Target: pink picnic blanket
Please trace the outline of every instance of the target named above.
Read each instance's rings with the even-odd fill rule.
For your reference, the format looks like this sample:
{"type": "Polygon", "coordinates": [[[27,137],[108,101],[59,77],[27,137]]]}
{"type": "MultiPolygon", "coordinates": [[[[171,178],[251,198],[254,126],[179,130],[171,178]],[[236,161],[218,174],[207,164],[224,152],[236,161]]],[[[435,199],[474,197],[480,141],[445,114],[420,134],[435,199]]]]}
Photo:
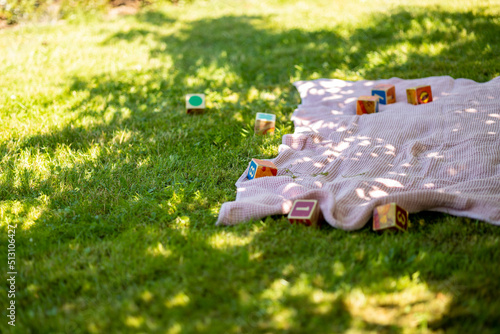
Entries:
{"type": "Polygon", "coordinates": [[[278,155],[273,161],[278,168],[278,176],[248,180],[246,170],[236,183],[237,190],[236,201],[222,204],[217,224],[235,224],[272,215],[288,214],[295,199],[318,199],[323,218],[332,226],[347,230],[360,229],[371,219],[374,207],[394,201],[411,213],[424,210],[437,211],[481,220],[500,225],[500,76],[486,83],[444,76],[409,80],[394,78],[386,80],[349,82],[340,80],[322,79],[294,83],[303,101],[292,115],[296,133],[283,136],[278,155]],[[395,84],[397,103],[388,105],[380,105],[379,113],[357,116],[356,111],[357,96],[371,95],[372,86],[381,83],[395,84]],[[434,102],[415,106],[407,103],[406,89],[410,87],[431,84],[434,102]]]}

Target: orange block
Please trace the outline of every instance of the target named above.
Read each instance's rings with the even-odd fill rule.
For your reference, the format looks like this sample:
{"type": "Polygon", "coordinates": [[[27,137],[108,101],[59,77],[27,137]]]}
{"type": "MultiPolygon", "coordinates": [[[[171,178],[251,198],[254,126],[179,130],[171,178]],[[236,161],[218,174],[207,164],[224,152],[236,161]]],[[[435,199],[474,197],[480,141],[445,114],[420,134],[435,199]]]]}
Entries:
{"type": "Polygon", "coordinates": [[[360,96],[357,101],[356,113],[359,115],[375,113],[379,111],[379,104],[378,100],[379,98],[375,96],[360,96]]]}
{"type": "Polygon", "coordinates": [[[431,86],[429,85],[421,85],[423,86],[418,86],[410,88],[407,89],[407,97],[408,103],[415,105],[421,104],[425,104],[433,101],[432,94],[431,86]]]}
{"type": "Polygon", "coordinates": [[[273,135],[275,130],[275,123],[276,117],[274,114],[262,113],[257,113],[256,118],[254,129],[255,134],[263,135],[268,134],[269,134],[273,135]]]}
{"type": "Polygon", "coordinates": [[[277,167],[271,161],[267,161],[253,158],[250,164],[249,171],[247,175],[247,178],[251,180],[252,179],[261,177],[272,176],[276,176],[277,174],[277,167]]]}
{"type": "Polygon", "coordinates": [[[384,105],[389,104],[395,103],[396,99],[395,86],[390,84],[381,84],[374,86],[370,95],[379,97],[379,103],[384,105]]]}
{"type": "Polygon", "coordinates": [[[396,230],[407,231],[408,223],[408,212],[399,206],[395,203],[389,203],[384,205],[376,207],[373,213],[373,231],[396,230]]]}

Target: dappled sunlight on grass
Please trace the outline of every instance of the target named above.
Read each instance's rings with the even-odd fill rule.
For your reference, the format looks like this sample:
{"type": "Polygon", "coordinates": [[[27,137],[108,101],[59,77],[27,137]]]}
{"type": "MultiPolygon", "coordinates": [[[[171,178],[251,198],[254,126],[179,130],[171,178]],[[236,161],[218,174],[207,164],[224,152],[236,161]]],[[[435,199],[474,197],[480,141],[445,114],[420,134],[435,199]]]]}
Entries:
{"type": "Polygon", "coordinates": [[[125,325],[128,327],[134,328],[138,329],[137,328],[141,327],[144,322],[144,318],[141,316],[132,316],[128,315],[125,321],[125,325]]]}
{"type": "Polygon", "coordinates": [[[158,256],[169,257],[171,254],[172,256],[172,251],[169,249],[165,249],[165,248],[161,242],[157,242],[159,243],[155,246],[151,246],[147,249],[147,253],[152,255],[153,256],[158,256]]]}
{"type": "MultiPolygon", "coordinates": [[[[284,216],[275,216],[234,227],[214,227],[221,204],[236,197],[234,184],[254,157],[269,159],[276,157],[283,135],[295,132],[289,116],[301,101],[291,82],[322,77],[352,80],[367,79],[368,88],[379,78],[448,75],[486,81],[498,75],[499,9],[492,2],[440,1],[423,0],[410,6],[401,0],[363,2],[297,1],[199,1],[193,5],[165,6],[157,4],[134,16],[118,18],[112,21],[38,27],[28,26],[0,30],[0,40],[7,46],[0,56],[3,67],[0,89],[0,225],[3,231],[8,223],[18,223],[16,239],[21,277],[16,297],[23,312],[19,319],[20,332],[113,332],[222,333],[413,332],[435,329],[493,331],[498,324],[498,232],[490,225],[443,216],[416,215],[408,234],[375,235],[367,228],[352,234],[326,227],[315,230],[289,224],[284,216]],[[256,112],[274,113],[277,120],[275,136],[254,136],[253,129],[256,112]],[[196,92],[207,94],[207,113],[196,115],[185,115],[185,94],[196,92]]],[[[330,131],[346,132],[342,141],[324,151],[325,161],[305,161],[319,170],[336,159],[355,159],[360,156],[345,157],[346,147],[373,148],[374,159],[396,154],[394,146],[380,138],[350,137],[348,125],[338,122],[330,131]]],[[[365,198],[384,196],[386,188],[404,188],[410,164],[395,173],[358,188],[353,195],[365,198]]],[[[348,85],[335,92],[344,105],[356,100],[348,85]]],[[[437,152],[428,158],[438,161],[445,152],[437,152]]],[[[493,113],[489,124],[494,125],[500,117],[493,113]]],[[[450,173],[459,173],[459,166],[448,169],[450,173]]],[[[473,113],[472,107],[459,112],[473,113]]],[[[327,87],[314,92],[322,95],[327,87]]],[[[312,125],[319,130],[325,123],[312,125]]]]}
{"type": "Polygon", "coordinates": [[[348,309],[352,316],[373,324],[398,326],[404,328],[427,328],[427,323],[441,319],[448,309],[453,299],[453,295],[446,293],[432,291],[426,283],[419,280],[418,275],[414,274],[411,279],[409,276],[404,276],[398,279],[389,278],[376,283],[369,290],[373,292],[364,292],[362,288],[357,288],[347,294],[345,301],[348,309]],[[380,289],[380,293],[375,292],[380,289]]]}
{"type": "Polygon", "coordinates": [[[179,231],[182,235],[187,236],[188,234],[188,230],[191,224],[190,223],[190,218],[187,216],[180,216],[176,218],[171,226],[174,229],[179,231]]]}
{"type": "Polygon", "coordinates": [[[211,236],[207,241],[209,245],[217,249],[223,250],[229,248],[237,246],[242,247],[240,246],[245,246],[252,242],[254,236],[253,233],[243,236],[239,236],[234,234],[227,231],[221,231],[223,232],[218,232],[211,236]]]}
{"type": "Polygon", "coordinates": [[[274,138],[266,138],[263,144],[265,144],[259,149],[259,153],[258,157],[260,157],[271,158],[276,156],[278,152],[279,145],[278,143],[274,144],[273,142],[275,141],[274,138]]]}
{"type": "Polygon", "coordinates": [[[31,207],[25,216],[22,226],[23,229],[28,229],[37,222],[37,220],[41,217],[45,210],[47,210],[47,206],[42,204],[42,205],[35,206],[31,207]]]}
{"type": "MultiPolygon", "coordinates": [[[[195,65],[200,66],[193,75],[186,78],[185,86],[190,88],[194,88],[202,86],[205,86],[208,81],[209,86],[220,87],[226,86],[230,87],[236,85],[241,82],[240,77],[233,71],[229,65],[224,66],[220,66],[214,62],[211,62],[208,66],[204,66],[200,63],[195,65]]],[[[223,58],[225,56],[219,56],[223,58]]]]}
{"type": "MultiPolygon", "coordinates": [[[[48,199],[46,195],[41,195],[36,200],[20,201],[3,201],[0,205],[0,227],[5,228],[9,225],[15,225],[20,230],[29,230],[43,215],[48,209],[48,199]]],[[[63,214],[62,210],[58,213],[63,214]]]]}
{"type": "Polygon", "coordinates": [[[169,308],[180,307],[185,307],[189,304],[190,300],[189,296],[187,296],[184,292],[180,292],[165,302],[165,307],[169,308]]]}
{"type": "Polygon", "coordinates": [[[181,324],[177,323],[175,323],[167,329],[166,333],[169,334],[178,334],[182,333],[182,328],[183,328],[181,324]]]}
{"type": "Polygon", "coordinates": [[[263,291],[259,297],[260,302],[269,316],[269,322],[260,324],[264,328],[272,328],[280,330],[289,330],[298,326],[297,319],[304,315],[312,317],[331,313],[337,302],[341,301],[340,293],[331,293],[318,288],[315,288],[311,285],[310,278],[306,275],[302,273],[296,281],[292,283],[284,279],[278,279],[271,283],[267,289],[263,291]]]}

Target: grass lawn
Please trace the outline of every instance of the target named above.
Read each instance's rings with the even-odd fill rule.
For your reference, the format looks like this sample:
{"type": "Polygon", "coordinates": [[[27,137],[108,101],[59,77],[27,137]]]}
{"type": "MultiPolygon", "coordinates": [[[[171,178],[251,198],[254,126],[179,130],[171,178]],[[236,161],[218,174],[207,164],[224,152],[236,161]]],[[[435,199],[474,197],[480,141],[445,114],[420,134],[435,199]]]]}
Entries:
{"type": "Polygon", "coordinates": [[[374,234],[368,227],[353,233],[326,227],[318,230],[288,224],[284,217],[273,217],[232,227],[214,226],[221,204],[235,199],[237,178],[242,174],[251,158],[275,158],[283,134],[294,133],[290,115],[301,101],[291,82],[325,77],[352,80],[398,77],[409,78],[443,75],[485,82],[500,75],[500,5],[499,1],[420,0],[409,6],[395,0],[198,1],[191,5],[154,5],[136,15],[110,19],[72,17],[68,21],[50,25],[28,24],[0,30],[0,239],[2,250],[2,277],[7,277],[8,224],[16,225],[16,327],[9,326],[7,284],[2,284],[0,333],[442,333],[500,333],[500,228],[483,222],[428,212],[409,215],[412,224],[407,234],[374,234]],[[253,137],[253,122],[257,111],[277,114],[277,134],[273,137],[253,137]],[[197,92],[206,93],[208,112],[194,116],[184,114],[184,95],[197,92]]]}

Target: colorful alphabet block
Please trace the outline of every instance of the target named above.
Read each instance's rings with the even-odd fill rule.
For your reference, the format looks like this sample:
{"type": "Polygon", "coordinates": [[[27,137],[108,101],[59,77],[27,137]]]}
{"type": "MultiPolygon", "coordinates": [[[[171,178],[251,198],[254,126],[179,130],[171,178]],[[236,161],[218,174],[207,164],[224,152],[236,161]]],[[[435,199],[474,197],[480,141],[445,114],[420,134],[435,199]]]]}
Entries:
{"type": "Polygon", "coordinates": [[[399,206],[395,203],[389,203],[384,205],[376,207],[373,213],[373,230],[377,231],[392,230],[396,230],[407,231],[408,225],[408,212],[399,206]]]}
{"type": "Polygon", "coordinates": [[[418,86],[410,88],[407,89],[407,97],[408,103],[415,105],[421,104],[425,104],[433,101],[431,87],[430,85],[421,85],[423,86],[418,86]]]}
{"type": "Polygon", "coordinates": [[[379,106],[378,97],[372,96],[360,96],[357,101],[357,105],[356,112],[359,115],[367,114],[376,113],[379,111],[379,106]]]}
{"type": "Polygon", "coordinates": [[[396,102],[396,99],[395,86],[390,84],[381,84],[374,86],[371,92],[371,95],[379,97],[379,103],[384,105],[391,104],[396,102]]]}
{"type": "Polygon", "coordinates": [[[320,213],[319,205],[317,200],[311,200],[301,199],[299,200],[295,200],[291,210],[288,215],[289,222],[293,224],[296,223],[304,224],[308,226],[318,226],[318,224],[320,213]]]}
{"type": "Polygon", "coordinates": [[[266,134],[274,134],[275,128],[275,121],[276,117],[274,114],[262,113],[257,113],[256,118],[254,130],[255,134],[265,135],[266,134]]]}
{"type": "Polygon", "coordinates": [[[187,94],[186,97],[186,111],[188,114],[193,113],[199,113],[204,111],[205,109],[205,95],[203,94],[187,94]]]}
{"type": "Polygon", "coordinates": [[[251,180],[255,178],[270,176],[276,176],[277,174],[277,167],[271,161],[267,161],[253,158],[250,163],[249,172],[248,170],[247,178],[251,180]]]}

